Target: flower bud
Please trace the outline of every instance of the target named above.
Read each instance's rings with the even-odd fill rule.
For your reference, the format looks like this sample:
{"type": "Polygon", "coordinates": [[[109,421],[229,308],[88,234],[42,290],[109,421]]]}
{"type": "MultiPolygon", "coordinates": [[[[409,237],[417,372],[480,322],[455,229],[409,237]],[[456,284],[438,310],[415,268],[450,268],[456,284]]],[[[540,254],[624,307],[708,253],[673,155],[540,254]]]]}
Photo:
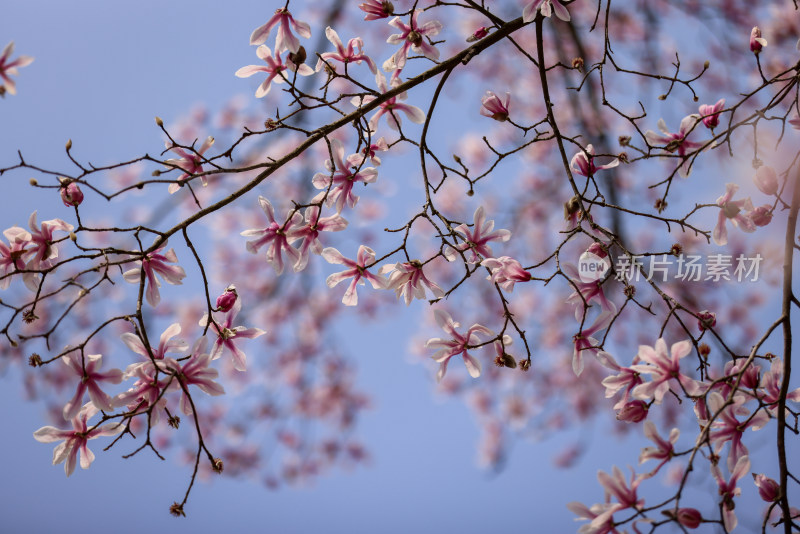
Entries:
{"type": "Polygon", "coordinates": [[[757,169],[754,181],[759,190],[766,195],[775,195],[778,189],[778,179],[776,171],[771,166],[763,165],[757,169]]]}
{"type": "Polygon", "coordinates": [[[32,186],[36,186],[38,185],[38,181],[34,178],[32,178],[29,180],[29,184],[32,186]]]}
{"type": "Polygon", "coordinates": [[[163,127],[163,121],[160,117],[156,116],[155,119],[156,124],[160,127],[163,127]]]}
{"type": "Polygon", "coordinates": [[[619,411],[617,415],[618,420],[632,423],[636,423],[640,422],[646,418],[649,410],[647,404],[641,400],[634,400],[624,405],[619,411]]]}
{"type": "Polygon", "coordinates": [[[699,511],[693,508],[680,508],[677,512],[676,519],[681,525],[687,528],[694,529],[698,527],[702,521],[702,517],[699,511]]]}
{"type": "Polygon", "coordinates": [[[704,310],[698,313],[698,327],[701,332],[716,325],[716,314],[707,310],[704,310]]]}
{"type": "Polygon", "coordinates": [[[761,33],[760,28],[756,26],[751,29],[750,44],[750,49],[754,54],[759,54],[764,46],[767,46],[767,41],[761,37],[761,33]]]}
{"type": "Polygon", "coordinates": [[[63,204],[68,207],[80,205],[83,201],[84,195],[80,189],[77,182],[69,180],[63,180],[60,190],[60,194],[63,204]]]}
{"type": "Polygon", "coordinates": [[[72,140],[70,139],[69,138],[65,146],[66,151],[69,151],[72,147],[72,140]]]}
{"type": "Polygon", "coordinates": [[[216,300],[216,306],[219,311],[226,312],[230,310],[235,303],[238,296],[236,289],[234,285],[229,285],[226,289],[216,300]]]}
{"type": "Polygon", "coordinates": [[[774,502],[779,500],[781,496],[781,491],[780,487],[776,481],[762,474],[757,475],[753,472],[754,481],[758,489],[760,497],[767,502],[774,502]]]}
{"type": "Polygon", "coordinates": [[[489,31],[485,26],[481,26],[471,35],[467,38],[467,42],[474,42],[484,38],[488,35],[489,31]]]}
{"type": "Polygon", "coordinates": [[[767,225],[771,222],[773,214],[769,205],[763,205],[756,208],[750,212],[750,217],[754,224],[759,227],[762,227],[767,225]]]}

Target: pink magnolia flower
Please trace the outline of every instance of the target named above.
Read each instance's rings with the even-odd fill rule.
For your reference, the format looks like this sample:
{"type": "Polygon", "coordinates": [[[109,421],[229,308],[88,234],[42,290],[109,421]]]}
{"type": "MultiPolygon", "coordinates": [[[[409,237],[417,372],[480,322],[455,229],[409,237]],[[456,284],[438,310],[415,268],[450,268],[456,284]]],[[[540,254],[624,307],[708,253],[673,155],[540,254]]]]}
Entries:
{"type": "Polygon", "coordinates": [[[65,179],[63,180],[59,191],[63,204],[68,207],[79,206],[82,202],[84,198],[84,195],[79,187],[78,183],[74,181],[65,179]]]}
{"type": "Polygon", "coordinates": [[[511,231],[504,229],[494,230],[494,220],[486,221],[485,213],[483,206],[479,206],[474,213],[472,228],[463,223],[452,229],[464,236],[464,242],[458,243],[455,247],[449,246],[445,248],[444,254],[448,261],[453,261],[459,256],[459,252],[467,253],[467,263],[479,263],[481,258],[490,258],[494,257],[488,243],[492,241],[507,242],[511,236],[511,231]]]}
{"type": "MultiPolygon", "coordinates": [[[[37,214],[35,210],[29,218],[30,240],[32,247],[27,251],[30,255],[25,268],[32,271],[42,271],[51,268],[58,257],[58,248],[54,242],[53,232],[57,230],[68,232],[72,231],[73,226],[60,219],[54,219],[42,222],[39,228],[37,221],[37,214]]],[[[30,290],[36,291],[38,287],[38,274],[33,272],[23,274],[23,281],[30,290]]]]}
{"type": "Polygon", "coordinates": [[[94,460],[94,455],[87,445],[88,440],[103,436],[110,436],[118,434],[125,428],[123,424],[117,423],[110,423],[91,429],[87,422],[98,410],[93,404],[87,403],[80,411],[78,415],[72,419],[73,429],[63,430],[50,426],[43,427],[32,434],[36,440],[43,443],[51,443],[56,441],[63,440],[53,451],[53,465],[65,462],[65,472],[68,477],[73,473],[76,465],[78,452],[80,452],[80,465],[82,469],[88,469],[94,460]]]}
{"type": "Polygon", "coordinates": [[[767,46],[767,42],[762,36],[760,28],[758,26],[754,26],[751,31],[750,38],[750,51],[756,54],[760,53],[763,47],[767,46]]]}
{"type": "Polygon", "coordinates": [[[660,404],[665,394],[674,386],[676,393],[681,393],[683,389],[691,396],[699,395],[702,391],[701,385],[680,372],[680,359],[690,354],[692,346],[690,341],[686,340],[673,344],[668,354],[665,339],[659,338],[654,347],[639,345],[638,357],[646,363],[631,366],[631,369],[637,372],[651,375],[652,380],[634,388],[632,393],[635,398],[642,400],[654,399],[656,404],[660,404]]]}
{"type": "Polygon", "coordinates": [[[377,68],[373,60],[362,51],[363,45],[363,40],[357,37],[349,40],[346,48],[335,31],[329,25],[326,29],[326,35],[328,39],[336,48],[336,52],[326,52],[321,54],[315,69],[317,72],[326,64],[332,67],[334,66],[328,61],[335,60],[347,64],[352,62],[360,65],[364,60],[374,75],[377,73],[377,68]]]}
{"type": "Polygon", "coordinates": [[[8,246],[4,242],[0,242],[0,289],[6,289],[10,286],[11,277],[10,275],[19,270],[25,270],[25,258],[30,256],[31,250],[29,247],[32,243],[32,237],[30,233],[22,228],[15,226],[8,229],[4,230],[3,234],[9,242],[8,246]]]}
{"type": "Polygon", "coordinates": [[[300,254],[291,244],[298,238],[292,233],[302,222],[302,216],[298,211],[290,212],[291,216],[285,223],[280,223],[275,220],[273,208],[269,200],[260,195],[258,201],[269,221],[268,227],[261,229],[251,229],[241,232],[242,236],[249,237],[258,236],[258,238],[246,243],[247,251],[255,255],[262,246],[269,245],[266,254],[266,259],[273,267],[279,276],[283,271],[283,251],[288,257],[294,264],[299,260],[300,254]]]}
{"type": "Polygon", "coordinates": [[[11,62],[10,57],[14,49],[14,43],[12,40],[3,50],[0,56],[0,78],[3,82],[3,92],[6,91],[12,95],[16,95],[16,88],[15,83],[9,76],[18,74],[18,68],[25,67],[33,62],[35,58],[28,56],[20,56],[11,62]]]}
{"type": "Polygon", "coordinates": [[[567,9],[561,4],[560,0],[533,0],[527,3],[523,11],[523,22],[527,23],[533,21],[538,10],[545,17],[550,17],[553,11],[561,20],[568,21],[570,20],[570,15],[567,9]]]}
{"type": "MultiPolygon", "coordinates": [[[[626,480],[621,470],[616,466],[614,466],[612,476],[600,470],[597,476],[599,482],[609,496],[616,498],[618,502],[605,512],[609,516],[615,512],[629,508],[638,509],[644,505],[644,499],[640,499],[637,494],[638,487],[646,476],[640,474],[637,478],[632,470],[630,481],[626,480]]],[[[598,517],[591,524],[604,522],[598,517]]]]}
{"type": "Polygon", "coordinates": [[[585,354],[590,354],[600,358],[603,353],[599,345],[600,343],[596,338],[592,337],[598,332],[608,327],[613,319],[617,309],[615,308],[601,312],[590,327],[584,329],[573,337],[573,352],[572,365],[573,371],[577,377],[582,373],[584,366],[584,362],[583,358],[585,354]]]}
{"type": "Polygon", "coordinates": [[[582,525],[578,531],[581,534],[619,534],[614,525],[613,514],[619,506],[611,503],[595,504],[590,507],[576,501],[567,504],[568,509],[578,516],[574,519],[579,520],[583,519],[590,520],[590,523],[582,525]]]}
{"type": "Polygon", "coordinates": [[[180,404],[182,410],[185,415],[193,415],[192,405],[186,392],[187,386],[194,385],[207,394],[214,396],[225,394],[224,388],[213,380],[218,377],[218,370],[209,367],[212,358],[210,353],[206,352],[207,338],[203,337],[195,342],[189,359],[180,365],[174,360],[170,361],[180,383],[183,392],[180,404]]]}
{"type": "Polygon", "coordinates": [[[330,189],[326,202],[328,206],[336,204],[337,213],[341,212],[346,203],[350,208],[354,207],[360,198],[353,193],[353,188],[356,183],[361,182],[365,184],[377,181],[377,170],[372,167],[360,168],[366,159],[362,154],[352,154],[344,159],[344,148],[338,138],[330,141],[330,147],[332,158],[325,161],[325,167],[328,172],[315,174],[312,179],[312,183],[316,189],[330,189]]]}
{"type": "Polygon", "coordinates": [[[391,35],[386,42],[393,45],[402,44],[401,48],[392,56],[384,62],[383,69],[388,72],[404,69],[409,51],[422,55],[434,61],[439,59],[439,51],[425,39],[439,34],[442,29],[442,24],[438,21],[430,21],[420,26],[417,19],[422,10],[417,9],[411,14],[410,25],[407,25],[401,21],[400,17],[396,17],[388,23],[398,29],[401,33],[391,35]]]}
{"type": "Polygon", "coordinates": [[[601,312],[616,312],[615,304],[607,299],[602,288],[603,280],[596,280],[585,282],[581,279],[580,273],[576,267],[570,263],[564,263],[562,269],[576,290],[571,293],[565,301],[575,307],[575,317],[576,321],[581,321],[588,308],[592,301],[596,301],[600,306],[601,312]]]}
{"type": "Polygon", "coordinates": [[[296,21],[287,8],[279,8],[271,18],[263,25],[255,29],[252,33],[250,39],[250,45],[260,45],[266,41],[273,28],[277,25],[278,29],[275,48],[276,55],[286,50],[292,53],[297,53],[301,46],[298,38],[292,32],[292,28],[299,35],[307,39],[311,37],[310,27],[307,23],[296,21]]]}
{"type": "Polygon", "coordinates": [[[390,274],[386,285],[386,289],[394,290],[398,298],[403,298],[408,306],[414,298],[422,300],[426,299],[426,288],[432,292],[435,298],[439,299],[444,297],[444,291],[436,284],[428,279],[424,273],[422,264],[416,260],[409,262],[383,265],[378,273],[382,275],[390,274]]]}
{"type": "MultiPolygon", "coordinates": [[[[182,157],[175,159],[169,159],[164,162],[168,165],[179,168],[185,172],[176,179],[182,181],[189,177],[203,172],[202,164],[204,160],[203,155],[213,144],[215,140],[212,136],[208,136],[199,149],[195,152],[189,153],[180,147],[174,146],[168,141],[166,143],[166,148],[182,157]]],[[[176,183],[169,184],[168,193],[173,194],[180,189],[180,185],[176,183]]],[[[207,176],[200,176],[203,187],[207,186],[207,176]]]]}
{"type": "Polygon", "coordinates": [[[678,134],[669,132],[663,119],[659,119],[658,123],[658,127],[662,134],[658,134],[650,130],[644,134],[649,145],[664,145],[663,149],[670,153],[677,152],[684,160],[679,169],[680,176],[685,178],[688,177],[691,171],[691,160],[687,157],[692,151],[706,147],[706,143],[693,142],[686,139],[689,134],[693,131],[700,120],[699,115],[688,115],[681,121],[678,134]]]}
{"type": "Polygon", "coordinates": [[[570,167],[573,173],[583,176],[589,177],[595,175],[596,171],[617,167],[620,163],[618,158],[615,158],[605,165],[595,165],[593,160],[595,151],[593,145],[589,144],[585,149],[576,153],[571,160],[570,167]]]}
{"type": "Polygon", "coordinates": [[[602,380],[602,385],[606,388],[605,397],[610,398],[624,388],[624,393],[623,398],[614,405],[614,409],[621,410],[618,415],[618,419],[634,422],[637,422],[634,415],[626,413],[624,419],[622,415],[622,410],[641,412],[641,407],[645,410],[640,420],[647,416],[647,406],[641,401],[633,401],[633,403],[642,403],[632,405],[629,401],[632,390],[637,386],[643,383],[639,373],[628,367],[623,367],[618,364],[611,354],[601,350],[596,356],[599,362],[605,367],[618,373],[615,375],[609,376],[602,380]]]}
{"type": "Polygon", "coordinates": [[[721,246],[726,245],[728,241],[727,236],[726,222],[729,218],[733,225],[748,233],[754,232],[756,227],[751,218],[751,213],[753,209],[752,203],[749,197],[745,199],[735,201],[731,200],[740,187],[736,184],[729,182],[726,186],[726,193],[717,199],[717,204],[720,208],[717,224],[714,229],[712,235],[715,243],[721,246]]]}
{"type": "Polygon", "coordinates": [[[364,280],[368,280],[374,289],[385,289],[387,280],[374,275],[366,269],[375,262],[375,254],[373,250],[365,245],[361,245],[358,250],[356,261],[344,257],[338,250],[332,247],[325,248],[322,252],[322,257],[331,264],[340,264],[349,267],[344,271],[332,274],[326,279],[327,286],[331,288],[348,278],[352,279],[341,301],[347,306],[357,306],[358,298],[356,290],[356,285],[365,285],[364,280]]]}
{"type": "Polygon", "coordinates": [[[646,421],[644,427],[644,433],[647,438],[655,443],[656,447],[647,447],[643,448],[639,458],[639,463],[642,464],[648,460],[653,459],[660,461],[659,465],[646,476],[650,477],[654,476],[664,464],[671,460],[674,455],[674,446],[680,434],[679,429],[675,428],[672,429],[667,440],[663,439],[659,434],[656,425],[651,421],[646,421]]]}
{"type": "Polygon", "coordinates": [[[158,367],[151,361],[131,364],[126,370],[124,379],[136,377],[133,387],[115,397],[114,402],[115,406],[125,406],[131,413],[140,414],[150,411],[149,423],[152,427],[158,423],[162,409],[166,408],[167,400],[164,393],[178,389],[179,385],[172,377],[169,372],[169,366],[174,360],[164,358],[164,360],[156,360],[158,367]]]}
{"type": "Polygon", "coordinates": [[[752,473],[755,485],[758,487],[759,495],[764,501],[769,503],[778,501],[782,494],[780,486],[776,481],[762,474],[758,474],[752,473]]]}
{"type": "Polygon", "coordinates": [[[276,49],[276,55],[273,57],[269,48],[265,45],[260,45],[256,51],[257,56],[265,62],[267,66],[255,65],[249,65],[241,68],[236,71],[235,76],[242,78],[247,78],[259,72],[267,72],[267,77],[257,89],[255,94],[256,98],[261,98],[265,96],[269,93],[273,81],[277,84],[289,81],[284,72],[288,70],[294,72],[302,76],[307,76],[315,73],[308,65],[302,64],[298,66],[288,56],[285,65],[276,49]]]}
{"type": "Polygon", "coordinates": [[[518,261],[508,256],[503,256],[498,258],[487,258],[482,261],[481,265],[489,269],[492,273],[486,278],[497,284],[506,291],[512,292],[515,282],[529,282],[532,276],[530,272],[526,271],[518,261]]]}
{"type": "Polygon", "coordinates": [[[725,530],[729,532],[736,528],[738,521],[734,511],[735,504],[733,499],[741,494],[741,488],[738,487],[738,480],[742,478],[750,469],[750,462],[748,456],[741,456],[731,471],[731,477],[726,481],[723,476],[718,464],[711,464],[711,470],[712,474],[717,481],[720,495],[722,499],[723,522],[725,530]]]}
{"type": "Polygon", "coordinates": [[[467,351],[469,347],[481,343],[479,333],[490,337],[495,335],[491,330],[481,324],[473,324],[464,335],[455,330],[461,325],[454,321],[449,313],[441,309],[435,309],[434,314],[437,323],[452,339],[432,338],[426,342],[426,348],[437,348],[437,352],[433,354],[432,359],[441,365],[436,377],[439,382],[445,376],[449,360],[454,356],[461,355],[469,374],[475,379],[481,375],[481,362],[467,351]]]}
{"type": "Polygon", "coordinates": [[[164,242],[161,247],[146,255],[145,259],[135,261],[142,267],[131,269],[123,273],[123,277],[128,283],[141,283],[141,273],[144,272],[144,278],[147,286],[146,299],[151,306],[156,307],[160,301],[159,288],[161,284],[156,277],[157,273],[166,282],[172,285],[181,285],[186,275],[184,269],[177,265],[168,265],[168,263],[177,263],[178,259],[173,249],[169,249],[165,254],[160,253],[168,244],[164,242]]]}
{"type": "Polygon", "coordinates": [[[772,207],[766,204],[765,205],[759,206],[753,209],[750,213],[750,218],[756,227],[763,227],[768,225],[771,223],[773,215],[772,207]]]}
{"type": "Polygon", "coordinates": [[[380,137],[376,142],[370,144],[370,146],[363,149],[362,148],[362,152],[365,156],[369,157],[370,161],[373,165],[381,165],[381,159],[375,154],[379,151],[384,152],[389,150],[389,147],[384,137],[380,137]]]}
{"type": "Polygon", "coordinates": [[[216,305],[217,311],[226,312],[230,310],[239,296],[234,285],[232,284],[226,288],[224,292],[217,297],[216,301],[216,305]]]}
{"type": "Polygon", "coordinates": [[[211,359],[216,360],[227,350],[231,353],[234,367],[238,371],[246,371],[246,354],[235,344],[243,339],[255,339],[267,332],[258,328],[249,328],[242,326],[233,326],[234,320],[242,308],[241,298],[237,298],[231,309],[223,314],[215,313],[213,322],[209,322],[208,314],[204,314],[198,324],[202,327],[208,326],[219,336],[213,345],[210,353],[211,359]]]}
{"type": "Polygon", "coordinates": [[[185,351],[190,347],[184,339],[172,339],[181,333],[181,327],[179,323],[173,323],[161,334],[158,347],[148,351],[141,339],[135,333],[123,333],[120,337],[127,347],[137,354],[143,357],[146,362],[150,362],[151,354],[153,359],[160,360],[165,359],[167,353],[177,353],[185,351]]]}
{"type": "MultiPolygon", "coordinates": [[[[759,399],[766,405],[767,409],[772,416],[777,417],[778,404],[780,397],[780,391],[783,378],[783,361],[775,357],[771,364],[770,370],[762,375],[760,386],[759,399]]],[[[800,402],[800,387],[788,392],[787,397],[787,401],[800,402]]],[[[787,417],[790,412],[787,407],[787,417]]]]}
{"type": "Polygon", "coordinates": [[[778,177],[775,169],[767,165],[761,165],[756,171],[754,182],[760,191],[765,194],[771,196],[777,193],[779,186],[778,177]]]}
{"type": "MultiPolygon", "coordinates": [[[[399,131],[402,124],[401,116],[396,112],[403,112],[409,120],[415,123],[420,124],[425,122],[425,113],[419,108],[415,106],[398,102],[407,99],[407,93],[403,92],[380,103],[378,111],[369,119],[369,127],[372,132],[377,131],[378,122],[383,115],[387,115],[387,123],[390,128],[399,131]]],[[[371,95],[354,97],[351,100],[352,105],[356,107],[361,107],[373,101],[377,98],[371,95]]],[[[376,76],[376,82],[381,92],[384,93],[388,92],[385,76],[379,72],[376,76]]],[[[393,77],[391,83],[393,88],[397,86],[401,83],[399,78],[393,77]]]]}
{"type": "Polygon", "coordinates": [[[638,400],[633,400],[623,405],[619,410],[616,417],[619,421],[623,421],[629,423],[636,423],[640,422],[646,418],[649,411],[649,407],[644,401],[638,400]]]}
{"type": "Polygon", "coordinates": [[[509,118],[509,114],[510,92],[505,92],[505,97],[502,101],[494,92],[487,90],[485,95],[481,98],[482,106],[479,113],[484,116],[489,117],[500,122],[507,121],[509,118]]]}
{"type": "Polygon", "coordinates": [[[706,104],[699,106],[699,113],[702,118],[703,124],[708,128],[713,130],[719,123],[719,118],[720,112],[724,109],[725,99],[720,99],[713,105],[706,105],[706,104]]]}
{"type": "Polygon", "coordinates": [[[394,12],[394,6],[389,0],[366,0],[365,2],[359,5],[359,8],[366,13],[365,19],[366,21],[387,18],[394,12]]]}
{"type": "Polygon", "coordinates": [[[114,369],[104,372],[99,371],[102,364],[102,354],[86,355],[85,360],[79,351],[75,350],[61,357],[62,362],[70,368],[80,378],[76,392],[72,399],[66,403],[63,409],[63,414],[65,421],[75,418],[80,410],[84,396],[87,390],[91,401],[97,409],[105,411],[113,411],[113,403],[111,397],[100,389],[98,382],[107,382],[118,385],[123,379],[122,370],[114,369]]]}
{"type": "Polygon", "coordinates": [[[305,268],[308,262],[309,252],[320,255],[323,249],[322,245],[319,239],[320,232],[331,232],[340,231],[346,228],[348,223],[339,213],[326,217],[320,218],[320,208],[317,206],[309,206],[305,212],[305,225],[302,225],[293,231],[293,237],[301,239],[298,251],[300,256],[294,266],[296,272],[301,271],[305,268]]]}

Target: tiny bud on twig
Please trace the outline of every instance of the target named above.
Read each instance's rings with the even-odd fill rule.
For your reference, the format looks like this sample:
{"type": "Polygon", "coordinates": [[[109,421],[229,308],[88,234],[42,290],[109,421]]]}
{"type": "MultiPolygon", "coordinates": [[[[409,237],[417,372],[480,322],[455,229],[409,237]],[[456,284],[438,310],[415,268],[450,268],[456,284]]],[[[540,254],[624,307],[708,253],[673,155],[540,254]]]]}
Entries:
{"type": "Polygon", "coordinates": [[[38,181],[34,178],[31,178],[29,181],[29,182],[31,186],[36,186],[38,185],[38,181]]]}
{"type": "Polygon", "coordinates": [[[160,117],[156,116],[155,119],[156,124],[160,127],[163,127],[163,121],[160,117]]]}
{"type": "Polygon", "coordinates": [[[65,147],[68,152],[72,147],[72,141],[70,138],[67,142],[65,147]]]}

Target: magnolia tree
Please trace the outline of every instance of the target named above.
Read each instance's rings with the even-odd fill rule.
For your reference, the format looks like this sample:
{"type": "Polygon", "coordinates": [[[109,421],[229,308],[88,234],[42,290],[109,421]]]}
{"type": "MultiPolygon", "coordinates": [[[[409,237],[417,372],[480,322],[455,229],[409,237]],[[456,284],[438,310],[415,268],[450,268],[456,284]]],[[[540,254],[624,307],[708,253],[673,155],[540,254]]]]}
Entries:
{"type": "MultiPolygon", "coordinates": [[[[25,387],[51,404],[54,422],[33,432],[34,440],[55,444],[53,464],[63,463],[67,477],[95,460],[88,443],[128,456],[177,449],[189,459],[187,491],[169,509],[184,516],[195,479],[204,473],[246,474],[256,467],[267,485],[275,487],[316,476],[333,465],[359,463],[367,454],[354,429],[368,397],[355,387],[353,363],[336,345],[337,312],[356,306],[366,320],[393,306],[413,306],[421,332],[408,343],[419,359],[433,359],[440,391],[465,400],[483,429],[481,455],[487,466],[503,463],[514,436],[579,427],[591,419],[642,442],[641,453],[622,466],[598,464],[596,501],[565,503],[580,522],[578,532],[733,531],[744,516],[766,531],[800,529],[797,469],[792,467],[800,394],[791,381],[793,281],[800,199],[798,2],[670,2],[665,0],[395,1],[363,0],[325,6],[327,16],[310,25],[300,5],[277,6],[250,35],[254,64],[229,69],[254,95],[211,113],[196,113],[170,126],[156,116],[152,144],[130,160],[94,166],[67,141],[68,168],[45,168],[21,154],[0,169],[5,180],[24,179],[52,194],[24,223],[5,229],[0,249],[2,359],[29,363],[25,387]]],[[[14,95],[32,58],[14,55],[13,42],[0,55],[3,94],[14,95]]],[[[554,460],[566,468],[590,446],[579,441],[554,460]]]]}

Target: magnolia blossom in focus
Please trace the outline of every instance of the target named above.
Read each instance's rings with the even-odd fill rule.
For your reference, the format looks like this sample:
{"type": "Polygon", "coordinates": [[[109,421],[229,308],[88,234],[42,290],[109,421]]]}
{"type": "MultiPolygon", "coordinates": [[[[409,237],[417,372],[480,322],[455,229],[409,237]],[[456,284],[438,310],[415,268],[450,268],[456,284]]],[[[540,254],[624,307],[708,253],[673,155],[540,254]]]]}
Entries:
{"type": "Polygon", "coordinates": [[[236,71],[235,76],[242,78],[247,78],[259,72],[267,72],[267,77],[260,85],[257,89],[255,94],[256,98],[262,98],[269,93],[273,81],[278,84],[289,81],[284,72],[289,71],[295,72],[299,75],[306,76],[313,74],[315,72],[307,65],[303,64],[297,65],[292,61],[291,56],[287,56],[286,63],[283,63],[278,51],[274,57],[269,49],[266,45],[262,45],[257,48],[256,52],[257,56],[265,62],[267,66],[257,65],[251,65],[240,68],[236,71]]]}
{"type": "Polygon", "coordinates": [[[82,469],[88,469],[95,457],[87,445],[88,440],[103,436],[110,436],[118,434],[126,427],[120,423],[109,423],[90,430],[91,426],[86,422],[99,410],[91,403],[87,403],[72,420],[73,429],[63,430],[50,426],[43,427],[32,434],[36,440],[43,443],[48,443],[63,440],[53,451],[53,465],[65,462],[65,472],[68,477],[73,473],[76,465],[78,453],[80,452],[80,465],[82,469]]]}
{"type": "Polygon", "coordinates": [[[434,61],[439,59],[439,50],[425,40],[425,36],[429,38],[439,34],[442,29],[440,21],[429,21],[419,26],[417,19],[422,10],[417,9],[411,14],[410,25],[404,24],[398,16],[393,19],[388,24],[398,29],[401,33],[391,35],[386,42],[393,45],[402,44],[401,48],[383,63],[383,69],[388,72],[404,69],[409,51],[422,55],[434,61]]]}
{"type": "Polygon", "coordinates": [[[389,278],[385,288],[394,290],[398,298],[403,298],[408,306],[414,298],[422,300],[426,299],[426,288],[431,291],[436,299],[444,298],[444,291],[436,284],[428,279],[423,272],[422,264],[418,261],[414,260],[409,262],[383,265],[379,272],[381,275],[389,274],[389,278]]]}
{"type": "Polygon", "coordinates": [[[324,64],[333,67],[332,60],[338,61],[345,64],[352,63],[360,64],[364,60],[373,74],[377,74],[377,68],[373,60],[362,51],[363,45],[363,40],[357,37],[349,40],[346,48],[335,30],[328,26],[325,33],[328,40],[336,47],[336,52],[326,52],[321,54],[315,69],[318,72],[324,64]]]}
{"type": "Polygon", "coordinates": [[[680,360],[691,353],[692,345],[690,341],[686,340],[673,344],[668,352],[667,345],[664,339],[660,337],[654,347],[639,345],[638,357],[645,363],[632,366],[631,369],[639,373],[651,375],[651,380],[634,388],[631,394],[636,398],[642,400],[654,399],[656,404],[660,404],[665,394],[674,387],[673,391],[679,394],[684,390],[688,395],[693,396],[699,395],[703,389],[699,383],[680,372],[680,360]]]}
{"type": "MultiPolygon", "coordinates": [[[[407,99],[407,93],[403,92],[390,98],[381,103],[378,110],[369,120],[369,127],[372,132],[377,131],[378,121],[385,114],[387,117],[387,123],[390,128],[399,131],[402,124],[402,120],[398,112],[403,112],[409,120],[420,125],[425,122],[425,113],[419,108],[415,106],[398,102],[407,99]]],[[[372,95],[352,97],[351,101],[352,105],[356,107],[364,106],[377,98],[372,95]]],[[[385,76],[379,72],[376,76],[376,83],[382,94],[388,92],[385,76]]],[[[392,89],[401,83],[400,79],[396,77],[392,77],[391,81],[392,89]]]]}
{"type": "Polygon", "coordinates": [[[297,53],[301,46],[299,40],[292,32],[292,28],[301,36],[307,39],[311,37],[310,27],[307,23],[296,21],[287,8],[279,8],[271,18],[263,25],[255,29],[252,33],[250,39],[250,45],[260,45],[266,41],[272,29],[277,25],[278,29],[275,50],[276,55],[286,50],[292,53],[297,53]]]}
{"type": "Polygon", "coordinates": [[[691,171],[691,158],[687,157],[695,150],[708,148],[711,143],[705,143],[689,141],[686,138],[696,127],[701,118],[697,115],[690,115],[683,118],[677,133],[672,133],[667,129],[666,124],[663,119],[659,119],[657,124],[661,134],[649,130],[644,134],[649,145],[664,145],[663,149],[670,153],[677,152],[683,159],[679,169],[680,176],[685,178],[688,177],[691,171]]]}
{"type": "Polygon", "coordinates": [[[64,179],[59,190],[62,201],[66,207],[78,206],[83,202],[84,196],[77,182],[68,179],[64,179]]]}
{"type": "Polygon", "coordinates": [[[142,267],[129,270],[123,273],[123,278],[130,283],[137,283],[143,282],[148,286],[145,293],[146,301],[155,308],[160,302],[159,281],[156,277],[156,273],[168,283],[174,285],[181,285],[186,275],[184,269],[177,265],[167,265],[171,263],[177,263],[178,259],[173,249],[169,249],[165,254],[160,253],[167,245],[166,240],[158,249],[146,255],[144,259],[135,262],[142,267]],[[142,282],[142,270],[145,274],[142,282]]]}
{"type": "Polygon", "coordinates": [[[516,282],[526,282],[530,280],[532,276],[530,272],[526,271],[517,260],[507,256],[503,256],[498,258],[487,258],[482,261],[481,265],[489,269],[492,273],[486,278],[497,284],[506,291],[511,292],[516,282]]]}
{"type": "MultiPolygon", "coordinates": [[[[202,163],[204,160],[203,155],[213,144],[215,140],[212,136],[208,136],[199,149],[195,152],[190,153],[179,147],[173,145],[167,140],[166,147],[182,157],[178,159],[169,159],[164,162],[171,166],[179,168],[185,172],[176,179],[183,182],[188,176],[199,174],[203,172],[202,163]]],[[[173,183],[169,185],[168,192],[172,194],[178,191],[181,186],[177,183],[173,183]]],[[[200,176],[203,187],[207,186],[207,176],[200,176]]]]}
{"type": "MultiPolygon", "coordinates": [[[[199,326],[204,327],[209,326],[218,336],[210,352],[210,357],[215,360],[222,356],[223,352],[227,350],[231,353],[234,367],[238,371],[246,371],[246,354],[235,344],[243,339],[254,339],[266,333],[265,331],[258,328],[249,328],[242,326],[233,326],[234,320],[242,308],[241,298],[237,298],[231,309],[223,314],[216,311],[213,315],[213,321],[209,321],[208,313],[204,315],[199,322],[199,326]]],[[[195,351],[204,352],[205,348],[195,346],[195,351]]]]}
{"type": "Polygon", "coordinates": [[[481,343],[479,333],[490,337],[495,335],[491,330],[481,324],[474,324],[465,334],[461,334],[455,330],[461,325],[454,321],[449,313],[441,309],[435,309],[434,314],[437,323],[452,339],[432,338],[427,341],[426,347],[439,349],[431,358],[441,365],[436,377],[439,382],[445,376],[449,359],[460,354],[471,377],[476,378],[481,374],[481,362],[467,351],[469,347],[481,343]]]}
{"type": "Polygon", "coordinates": [[[505,97],[502,101],[493,91],[486,91],[485,95],[482,99],[482,107],[480,111],[481,115],[488,117],[501,122],[509,120],[509,114],[510,92],[505,92],[505,97]]]}
{"type": "Polygon", "coordinates": [[[571,160],[570,167],[573,173],[587,177],[595,175],[596,171],[617,167],[620,163],[618,158],[615,158],[605,165],[594,165],[594,156],[595,152],[592,144],[588,144],[585,151],[582,150],[575,154],[571,160]]]}
{"type": "Polygon", "coordinates": [[[374,289],[385,289],[386,279],[374,275],[367,270],[367,266],[375,263],[375,252],[369,247],[361,245],[358,251],[356,261],[344,257],[337,249],[330,247],[323,250],[322,255],[329,263],[345,265],[349,268],[344,271],[330,275],[325,282],[331,288],[348,278],[352,278],[351,282],[343,297],[342,302],[347,306],[357,306],[358,298],[356,291],[356,286],[365,284],[364,279],[368,280],[374,289]]]}
{"type": "Polygon", "coordinates": [[[489,258],[494,256],[488,243],[492,241],[499,241],[504,242],[510,240],[511,232],[505,229],[494,230],[494,220],[486,221],[485,213],[483,206],[479,206],[474,213],[472,229],[464,223],[457,226],[452,230],[463,235],[464,241],[453,247],[446,247],[444,253],[448,261],[453,261],[459,256],[459,252],[466,254],[468,263],[478,263],[482,260],[478,257],[489,258]]]}

